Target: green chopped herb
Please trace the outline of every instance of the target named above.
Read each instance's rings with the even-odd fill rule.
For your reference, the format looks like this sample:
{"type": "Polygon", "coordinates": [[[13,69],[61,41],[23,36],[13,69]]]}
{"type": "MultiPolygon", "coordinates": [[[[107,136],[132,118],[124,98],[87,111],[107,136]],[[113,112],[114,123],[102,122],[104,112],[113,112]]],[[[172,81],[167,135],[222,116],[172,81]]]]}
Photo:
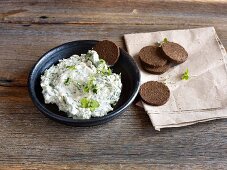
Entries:
{"type": "Polygon", "coordinates": [[[97,89],[98,91],[97,86],[98,85],[94,84],[94,78],[93,77],[89,79],[87,83],[87,84],[84,85],[83,90],[84,92],[88,93],[89,91],[93,91],[92,92],[97,94],[97,89]]]}
{"type": "Polygon", "coordinates": [[[65,81],[64,83],[65,85],[69,85],[70,84],[70,80],[72,80],[68,77],[65,81]]]}
{"type": "Polygon", "coordinates": [[[109,67],[107,70],[107,74],[110,75],[112,74],[112,71],[109,67]]]}
{"type": "Polygon", "coordinates": [[[76,82],[75,87],[76,85],[77,89],[81,90],[81,86],[83,86],[78,82],[76,82]]]}
{"type": "Polygon", "coordinates": [[[99,60],[99,64],[105,64],[106,63],[105,60],[101,59],[99,60]]]}
{"type": "Polygon", "coordinates": [[[91,99],[89,103],[90,109],[92,111],[93,111],[100,106],[99,102],[95,100],[91,99]]]}
{"type": "Polygon", "coordinates": [[[94,77],[89,77],[88,84],[90,86],[92,86],[93,85],[94,77]]]}
{"type": "Polygon", "coordinates": [[[97,94],[97,90],[98,92],[97,88],[95,88],[91,91],[93,91],[93,93],[97,94]]]}
{"type": "Polygon", "coordinates": [[[111,75],[112,73],[112,71],[109,67],[108,69],[102,68],[101,73],[104,75],[111,75]]]}
{"type": "Polygon", "coordinates": [[[86,98],[82,98],[80,101],[81,107],[84,108],[88,108],[88,106],[89,100],[86,98]]]}
{"type": "Polygon", "coordinates": [[[93,93],[97,94],[98,89],[97,86],[98,85],[94,85],[93,87],[92,85],[92,89],[93,93]]]}
{"type": "Polygon", "coordinates": [[[162,45],[163,44],[168,42],[168,41],[167,37],[166,39],[165,37],[162,42],[158,42],[157,44],[160,48],[162,45]]]}
{"type": "Polygon", "coordinates": [[[89,92],[89,86],[85,85],[83,88],[83,91],[87,93],[89,92]]]}
{"type": "Polygon", "coordinates": [[[66,68],[71,70],[75,70],[77,68],[73,65],[71,66],[66,66],[66,68]]]}
{"type": "Polygon", "coordinates": [[[168,39],[166,38],[164,38],[163,43],[167,43],[168,41],[168,39]]]}
{"type": "Polygon", "coordinates": [[[63,97],[63,101],[66,105],[66,99],[64,95],[63,97]]]}
{"type": "Polygon", "coordinates": [[[100,106],[99,102],[95,100],[91,99],[90,100],[86,98],[82,98],[80,101],[82,109],[83,108],[88,108],[92,111],[93,111],[100,106]]]}
{"type": "Polygon", "coordinates": [[[188,80],[189,78],[189,70],[187,68],[186,70],[183,74],[181,78],[183,80],[188,80]]]}
{"type": "Polygon", "coordinates": [[[85,57],[87,60],[91,58],[92,54],[91,53],[87,53],[85,57]]]}

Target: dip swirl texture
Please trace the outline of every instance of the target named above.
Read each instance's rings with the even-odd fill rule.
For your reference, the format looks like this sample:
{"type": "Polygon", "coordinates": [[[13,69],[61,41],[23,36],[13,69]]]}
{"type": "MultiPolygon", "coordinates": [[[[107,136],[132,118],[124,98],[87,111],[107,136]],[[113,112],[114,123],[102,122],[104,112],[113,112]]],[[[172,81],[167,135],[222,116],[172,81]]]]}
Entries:
{"type": "Polygon", "coordinates": [[[74,55],[67,59],[59,60],[59,64],[54,65],[47,69],[41,77],[41,82],[42,92],[46,103],[56,104],[60,110],[67,113],[69,117],[71,117],[74,119],[89,119],[92,117],[101,117],[107,114],[108,112],[113,110],[113,107],[119,99],[120,97],[122,87],[121,78],[120,74],[113,73],[104,60],[100,59],[96,51],[90,49],[87,54],[74,55]]]}

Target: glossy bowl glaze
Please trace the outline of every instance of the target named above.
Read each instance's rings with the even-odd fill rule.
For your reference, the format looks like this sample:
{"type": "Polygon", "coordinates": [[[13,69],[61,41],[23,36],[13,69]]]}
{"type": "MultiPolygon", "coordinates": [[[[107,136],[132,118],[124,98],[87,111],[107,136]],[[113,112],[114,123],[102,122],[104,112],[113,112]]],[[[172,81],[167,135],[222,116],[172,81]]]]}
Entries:
{"type": "Polygon", "coordinates": [[[102,124],[106,122],[111,120],[122,113],[134,100],[139,90],[140,76],[139,70],[136,64],[132,58],[128,53],[121,49],[120,50],[120,55],[119,59],[115,65],[111,67],[114,73],[121,73],[122,84],[123,84],[121,95],[119,100],[115,106],[113,111],[111,111],[106,115],[102,117],[95,117],[90,119],[84,120],[78,119],[74,119],[67,117],[67,114],[63,112],[58,109],[57,105],[53,104],[45,104],[44,99],[42,93],[42,89],[40,85],[41,78],[40,78],[44,71],[53,65],[57,64],[60,59],[67,58],[75,54],[86,54],[88,50],[92,49],[92,47],[99,41],[91,40],[82,40],[78,41],[75,41],[63,44],[57,47],[52,49],[43,55],[34,66],[31,71],[28,80],[28,87],[30,96],[34,104],[43,114],[52,119],[57,121],[68,125],[81,126],[89,126],[102,124]]]}

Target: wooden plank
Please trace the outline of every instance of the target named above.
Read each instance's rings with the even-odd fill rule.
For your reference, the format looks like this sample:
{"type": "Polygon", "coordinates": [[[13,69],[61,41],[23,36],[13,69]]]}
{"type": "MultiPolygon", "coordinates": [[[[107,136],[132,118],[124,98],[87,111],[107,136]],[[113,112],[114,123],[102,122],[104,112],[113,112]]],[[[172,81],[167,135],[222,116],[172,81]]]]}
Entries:
{"type": "Polygon", "coordinates": [[[227,1],[207,1],[203,0],[189,1],[150,1],[146,0],[138,1],[134,0],[128,1],[117,0],[113,2],[109,0],[103,1],[41,1],[27,0],[19,1],[5,0],[0,2],[0,33],[1,39],[0,52],[0,169],[107,169],[195,169],[224,169],[227,165],[226,159],[227,155],[226,138],[227,131],[226,120],[218,120],[180,128],[165,129],[160,132],[154,131],[148,116],[142,109],[132,105],[121,116],[106,124],[94,127],[88,127],[84,128],[65,126],[44,117],[34,106],[29,97],[27,89],[27,76],[32,66],[40,57],[44,53],[50,49],[65,42],[84,39],[109,39],[116,42],[120,47],[125,48],[122,36],[127,33],[161,31],[161,30],[194,28],[206,26],[215,26],[218,34],[225,47],[227,48],[227,1]]]}
{"type": "Polygon", "coordinates": [[[73,169],[82,170],[86,169],[99,170],[113,170],[111,169],[118,170],[148,170],[152,169],[153,170],[157,170],[161,169],[163,170],[176,169],[174,170],[181,169],[194,169],[198,170],[211,169],[222,169],[226,168],[222,165],[213,164],[211,165],[204,165],[192,164],[176,165],[172,164],[168,165],[162,164],[164,165],[150,164],[145,164],[147,165],[141,164],[137,164],[133,163],[127,164],[102,164],[82,163],[73,163],[71,164],[60,164],[62,165],[56,164],[39,164],[19,165],[0,165],[0,169],[3,170],[12,170],[10,169],[22,170],[26,169],[27,170],[41,169],[56,170],[63,170],[61,169],[68,170],[73,169]]]}
{"type": "Polygon", "coordinates": [[[138,164],[151,164],[176,165],[188,166],[193,165],[204,166],[222,166],[226,165],[226,137],[226,132],[227,128],[226,124],[226,120],[213,121],[187,127],[171,129],[165,129],[160,132],[158,132],[153,129],[148,117],[143,110],[135,110],[133,105],[131,111],[127,111],[117,118],[106,124],[94,127],[84,127],[84,128],[65,126],[46,118],[35,109],[29,101],[27,97],[21,97],[26,89],[22,86],[19,90],[18,87],[4,87],[0,94],[2,94],[1,100],[9,100],[8,106],[0,109],[0,165],[9,164],[37,164],[41,162],[44,164],[72,164],[84,162],[94,164],[104,163],[105,164],[138,164]],[[29,103],[22,108],[17,107],[25,102],[29,103]],[[22,102],[17,101],[16,98],[21,98],[22,102]],[[6,90],[5,94],[1,93],[6,90]]]}
{"type": "MultiPolygon", "coordinates": [[[[29,26],[21,24],[5,24],[1,23],[0,26],[0,35],[1,39],[0,50],[1,51],[0,56],[0,85],[5,86],[26,86],[28,74],[32,67],[39,58],[43,54],[52,48],[66,42],[84,39],[96,39],[100,40],[105,39],[109,39],[116,42],[119,46],[125,49],[123,41],[123,35],[127,33],[140,32],[148,32],[164,30],[171,29],[181,29],[201,27],[202,26],[189,26],[185,27],[185,25],[119,25],[111,24],[107,25],[103,24],[93,25],[88,24],[80,25],[68,24],[70,25],[60,24],[61,25],[49,24],[44,25],[36,24],[32,24],[29,26]]],[[[215,26],[218,34],[225,47],[227,47],[227,26],[222,26],[215,26]]]]}
{"type": "Polygon", "coordinates": [[[135,0],[127,1],[120,0],[116,1],[107,0],[97,1],[48,1],[41,2],[27,0],[19,1],[14,1],[10,0],[1,2],[0,7],[0,14],[1,22],[16,23],[87,23],[91,23],[95,24],[99,23],[132,24],[148,24],[152,25],[157,24],[167,24],[171,21],[172,24],[192,25],[192,23],[198,25],[205,25],[209,24],[222,25],[227,23],[227,5],[226,1],[171,1],[167,0],[163,1],[151,1],[147,0],[139,1],[135,0]]]}

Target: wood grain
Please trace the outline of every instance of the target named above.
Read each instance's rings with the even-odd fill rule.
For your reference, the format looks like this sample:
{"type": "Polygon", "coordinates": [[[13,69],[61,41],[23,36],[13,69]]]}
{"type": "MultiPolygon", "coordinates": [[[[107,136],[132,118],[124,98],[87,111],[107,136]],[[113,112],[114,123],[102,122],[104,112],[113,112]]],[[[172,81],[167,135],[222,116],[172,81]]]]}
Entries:
{"type": "Polygon", "coordinates": [[[172,24],[179,24],[188,25],[192,23],[192,22],[197,25],[210,24],[214,23],[217,24],[226,24],[227,19],[226,16],[227,12],[226,9],[227,5],[226,1],[219,2],[205,1],[171,1],[167,0],[163,1],[151,1],[147,0],[139,1],[135,0],[127,1],[120,1],[122,0],[114,1],[109,0],[93,1],[82,0],[80,1],[53,1],[41,2],[27,0],[14,2],[10,1],[5,1],[0,4],[2,22],[32,23],[54,23],[58,24],[63,23],[73,23],[77,24],[90,23],[94,24],[103,23],[130,24],[128,23],[139,24],[167,24],[170,20],[172,24]]]}
{"type": "MultiPolygon", "coordinates": [[[[90,24],[80,25],[76,25],[72,24],[68,25],[62,24],[58,25],[52,24],[43,25],[37,24],[33,24],[29,26],[25,26],[22,24],[10,24],[0,23],[0,35],[1,39],[0,50],[1,51],[0,58],[1,59],[0,66],[0,85],[7,86],[26,86],[28,74],[32,67],[35,63],[45,52],[54,47],[66,42],[84,39],[95,39],[100,40],[105,39],[109,39],[117,43],[121,47],[125,49],[123,41],[123,35],[127,33],[138,32],[148,32],[162,30],[167,30],[167,25],[156,25],[152,26],[148,25],[119,25],[111,24],[105,25],[106,24],[93,25],[92,28],[90,24]],[[6,48],[10,43],[10,49],[6,48]]],[[[224,46],[227,47],[227,24],[225,27],[224,25],[215,27],[220,38],[224,46]]],[[[183,25],[168,25],[168,30],[169,29],[173,29],[196,28],[202,26],[190,26],[186,27],[183,25]]]]}
{"type": "Polygon", "coordinates": [[[141,164],[133,164],[135,163],[129,164],[99,164],[99,165],[91,163],[75,163],[73,164],[66,164],[62,165],[56,164],[47,164],[49,165],[43,164],[39,164],[19,165],[11,165],[3,166],[5,165],[0,165],[0,169],[3,170],[13,169],[22,170],[26,169],[29,170],[40,169],[57,170],[61,170],[63,169],[68,170],[73,169],[82,170],[86,169],[101,170],[113,170],[111,169],[118,170],[150,170],[150,169],[154,170],[163,169],[161,170],[178,169],[193,169],[200,170],[209,169],[213,169],[214,166],[216,166],[216,169],[224,169],[225,167],[223,166],[214,164],[210,165],[197,165],[193,164],[181,165],[176,165],[172,164],[168,165],[162,164],[163,165],[151,164],[145,164],[147,165],[141,164]]]}
{"type": "Polygon", "coordinates": [[[206,26],[214,26],[223,44],[227,49],[227,1],[207,1],[201,0],[191,1],[187,0],[181,1],[150,1],[146,0],[138,1],[133,0],[127,1],[120,0],[116,1],[31,1],[27,0],[19,1],[5,0],[0,2],[0,113],[0,169],[171,169],[225,169],[227,165],[227,120],[221,120],[213,121],[180,128],[165,129],[160,132],[154,130],[146,113],[140,108],[132,105],[121,116],[106,124],[94,127],[81,128],[62,125],[43,116],[34,106],[29,97],[27,89],[27,77],[31,68],[43,53],[56,46],[66,42],[84,39],[109,39],[116,42],[120,47],[125,48],[122,36],[126,33],[162,31],[160,30],[194,28],[206,26]]]}
{"type": "Polygon", "coordinates": [[[104,125],[94,127],[80,128],[62,125],[46,118],[36,110],[27,95],[26,88],[19,89],[16,87],[0,87],[1,97],[1,107],[0,122],[1,120],[0,137],[1,144],[0,151],[0,155],[1,164],[23,164],[27,163],[36,164],[40,162],[47,164],[52,163],[65,164],[82,163],[80,162],[99,164],[97,163],[124,164],[128,163],[131,164],[176,164],[215,164],[226,165],[226,133],[226,121],[222,120],[198,124],[193,126],[174,129],[166,129],[159,132],[154,131],[147,116],[142,110],[137,108],[134,110],[135,106],[131,106],[129,110],[116,119],[104,125]]]}

